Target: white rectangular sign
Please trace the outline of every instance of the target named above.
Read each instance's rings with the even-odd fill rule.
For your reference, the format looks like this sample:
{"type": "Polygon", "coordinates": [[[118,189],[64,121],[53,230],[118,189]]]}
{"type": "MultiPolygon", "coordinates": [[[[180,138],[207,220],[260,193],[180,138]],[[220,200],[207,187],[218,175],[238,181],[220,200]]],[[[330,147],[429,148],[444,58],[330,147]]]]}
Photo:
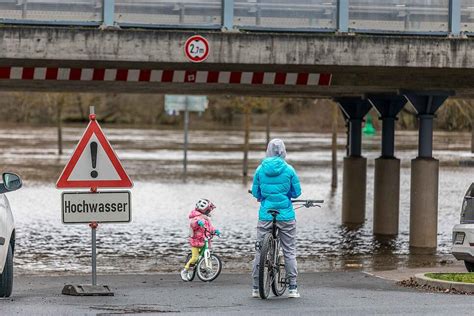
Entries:
{"type": "Polygon", "coordinates": [[[62,223],[69,224],[88,223],[92,222],[103,223],[110,223],[131,222],[131,195],[130,191],[108,191],[104,192],[66,192],[62,193],[62,223]]]}
{"type": "Polygon", "coordinates": [[[197,96],[175,95],[165,95],[165,111],[169,113],[172,112],[180,112],[187,110],[191,112],[203,112],[207,109],[208,105],[208,101],[207,96],[197,96]]]}

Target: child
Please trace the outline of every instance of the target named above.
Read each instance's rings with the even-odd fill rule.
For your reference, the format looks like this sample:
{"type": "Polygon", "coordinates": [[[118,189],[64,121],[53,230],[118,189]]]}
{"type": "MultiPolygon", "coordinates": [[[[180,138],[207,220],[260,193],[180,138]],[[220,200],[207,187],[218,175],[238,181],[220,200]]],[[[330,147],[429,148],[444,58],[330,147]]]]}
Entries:
{"type": "MultiPolygon", "coordinates": [[[[215,209],[215,205],[207,199],[200,199],[196,204],[195,209],[191,211],[189,215],[190,225],[190,235],[189,242],[191,246],[192,257],[186,264],[184,268],[181,272],[181,277],[184,281],[188,281],[188,272],[191,266],[195,266],[194,265],[198,259],[200,250],[204,245],[205,234],[205,230],[212,234],[220,235],[220,231],[214,228],[211,223],[211,212],[215,209]]],[[[210,248],[210,242],[209,245],[210,248]]]]}

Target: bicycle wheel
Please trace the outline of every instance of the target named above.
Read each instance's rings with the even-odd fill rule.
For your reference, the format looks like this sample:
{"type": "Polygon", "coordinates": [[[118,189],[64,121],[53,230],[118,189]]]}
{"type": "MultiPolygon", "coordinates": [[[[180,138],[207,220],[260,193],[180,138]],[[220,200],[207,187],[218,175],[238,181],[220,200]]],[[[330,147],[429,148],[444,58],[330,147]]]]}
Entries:
{"type": "Polygon", "coordinates": [[[206,261],[205,258],[201,258],[198,263],[195,270],[197,270],[197,274],[200,280],[206,282],[210,282],[214,280],[218,277],[220,273],[222,268],[222,264],[220,259],[217,255],[213,254],[211,254],[209,259],[208,261],[208,265],[206,265],[206,261]]]}
{"type": "Polygon", "coordinates": [[[274,259],[273,250],[273,237],[269,232],[263,238],[261,250],[260,254],[259,271],[259,294],[262,299],[267,299],[269,295],[270,291],[270,286],[273,281],[273,257],[274,259]]]}
{"type": "Polygon", "coordinates": [[[275,296],[280,296],[284,294],[286,290],[287,286],[286,277],[286,271],[285,267],[284,258],[281,252],[278,254],[277,264],[274,271],[275,271],[275,276],[272,285],[272,291],[275,296]]]}
{"type": "MultiPolygon", "coordinates": [[[[193,281],[194,277],[195,279],[196,271],[196,264],[192,269],[190,266],[190,270],[188,272],[188,281],[193,281]]],[[[191,259],[192,255],[191,253],[187,255],[186,260],[186,264],[191,259]]]]}

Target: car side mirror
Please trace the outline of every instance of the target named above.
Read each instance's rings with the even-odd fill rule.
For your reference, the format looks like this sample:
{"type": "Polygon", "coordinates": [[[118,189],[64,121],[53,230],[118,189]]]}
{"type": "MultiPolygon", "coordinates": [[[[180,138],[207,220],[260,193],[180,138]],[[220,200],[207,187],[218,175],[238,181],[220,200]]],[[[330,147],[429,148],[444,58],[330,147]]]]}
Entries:
{"type": "Polygon", "coordinates": [[[13,191],[17,190],[22,187],[22,183],[21,178],[17,175],[13,173],[3,173],[2,176],[3,182],[4,188],[5,186],[6,191],[13,191]]]}

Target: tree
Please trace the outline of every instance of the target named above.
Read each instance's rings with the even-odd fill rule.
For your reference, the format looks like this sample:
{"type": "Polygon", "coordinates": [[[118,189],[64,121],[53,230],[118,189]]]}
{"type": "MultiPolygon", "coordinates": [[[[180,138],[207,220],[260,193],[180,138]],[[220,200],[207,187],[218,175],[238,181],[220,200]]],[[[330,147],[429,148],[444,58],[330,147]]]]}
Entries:
{"type": "Polygon", "coordinates": [[[332,161],[332,179],[331,186],[333,189],[337,188],[338,184],[337,165],[337,142],[338,126],[339,112],[339,108],[338,106],[335,102],[332,106],[332,161]]]}
{"type": "Polygon", "coordinates": [[[63,111],[66,101],[66,95],[61,93],[47,93],[44,98],[47,106],[55,108],[56,116],[57,137],[58,151],[58,155],[62,155],[63,151],[62,128],[62,115],[63,111]]]}

